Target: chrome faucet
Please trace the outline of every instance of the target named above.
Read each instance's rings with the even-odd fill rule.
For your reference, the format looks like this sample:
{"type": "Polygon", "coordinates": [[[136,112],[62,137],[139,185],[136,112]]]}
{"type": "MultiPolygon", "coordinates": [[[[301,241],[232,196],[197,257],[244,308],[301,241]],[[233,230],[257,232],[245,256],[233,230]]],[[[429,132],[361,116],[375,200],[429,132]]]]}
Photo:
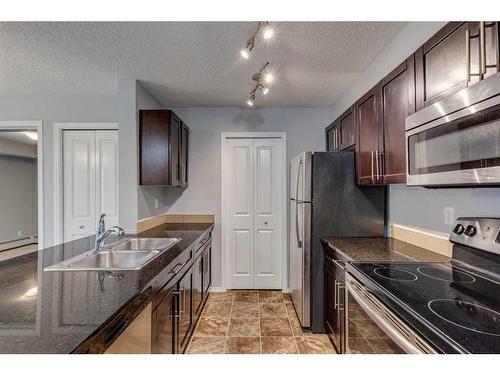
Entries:
{"type": "Polygon", "coordinates": [[[105,238],[111,234],[115,234],[119,236],[124,234],[126,232],[122,228],[118,226],[114,226],[106,231],[105,226],[104,218],[106,214],[104,212],[100,217],[97,226],[95,241],[95,246],[94,250],[91,254],[95,254],[102,249],[105,238]]]}

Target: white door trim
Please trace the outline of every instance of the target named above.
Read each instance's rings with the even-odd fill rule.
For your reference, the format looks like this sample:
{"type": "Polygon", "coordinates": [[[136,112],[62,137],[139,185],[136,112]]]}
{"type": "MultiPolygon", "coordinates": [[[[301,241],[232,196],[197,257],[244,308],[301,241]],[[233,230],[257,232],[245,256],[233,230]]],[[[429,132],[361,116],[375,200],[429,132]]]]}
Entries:
{"type": "Polygon", "coordinates": [[[119,125],[115,122],[111,122],[107,123],[53,123],[53,131],[54,137],[53,141],[54,159],[53,158],[54,166],[54,238],[53,245],[59,244],[63,242],[63,185],[62,176],[63,172],[62,157],[62,138],[64,130],[118,130],[119,125]]]}
{"type": "Polygon", "coordinates": [[[220,149],[221,154],[221,266],[222,290],[226,290],[229,284],[228,276],[229,264],[229,252],[227,251],[224,232],[227,213],[227,206],[222,198],[227,195],[224,184],[225,168],[224,155],[223,148],[225,140],[233,138],[239,139],[246,138],[277,138],[282,140],[282,174],[281,178],[282,210],[281,214],[282,220],[282,231],[281,235],[282,239],[282,253],[281,258],[282,276],[281,289],[286,291],[288,281],[287,252],[287,230],[288,226],[287,213],[288,200],[287,199],[287,169],[286,146],[286,132],[221,132],[221,145],[220,149]]]}
{"type": "Polygon", "coordinates": [[[39,250],[44,248],[44,239],[43,232],[44,228],[43,224],[44,202],[44,194],[43,165],[43,122],[40,120],[29,120],[27,121],[0,121],[0,127],[3,130],[11,130],[15,131],[24,130],[31,130],[36,129],[38,134],[37,149],[37,187],[38,211],[37,215],[38,229],[38,248],[39,250]]]}

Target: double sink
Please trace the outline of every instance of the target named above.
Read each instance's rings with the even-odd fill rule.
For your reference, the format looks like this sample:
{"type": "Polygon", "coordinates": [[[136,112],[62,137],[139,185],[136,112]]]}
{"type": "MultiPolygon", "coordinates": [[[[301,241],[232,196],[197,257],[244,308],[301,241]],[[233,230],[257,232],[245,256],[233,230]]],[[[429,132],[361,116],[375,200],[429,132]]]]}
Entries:
{"type": "Polygon", "coordinates": [[[181,240],[178,238],[135,238],[121,240],[105,246],[97,252],[93,250],[45,268],[44,271],[116,271],[139,270],[181,240]]]}

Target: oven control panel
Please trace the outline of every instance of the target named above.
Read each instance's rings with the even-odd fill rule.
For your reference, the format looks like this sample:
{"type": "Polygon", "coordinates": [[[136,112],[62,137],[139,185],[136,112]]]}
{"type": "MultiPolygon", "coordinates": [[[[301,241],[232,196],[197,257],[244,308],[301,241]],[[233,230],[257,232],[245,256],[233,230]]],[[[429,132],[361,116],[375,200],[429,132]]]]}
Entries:
{"type": "Polygon", "coordinates": [[[460,216],[450,234],[450,241],[454,243],[498,254],[500,254],[500,218],[461,217],[460,216]]]}

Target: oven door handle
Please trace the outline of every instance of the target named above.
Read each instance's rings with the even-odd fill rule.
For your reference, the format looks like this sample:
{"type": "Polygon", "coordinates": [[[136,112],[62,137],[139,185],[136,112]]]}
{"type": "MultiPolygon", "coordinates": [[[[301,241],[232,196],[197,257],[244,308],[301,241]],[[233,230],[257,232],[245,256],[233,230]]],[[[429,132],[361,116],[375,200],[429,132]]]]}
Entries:
{"type": "Polygon", "coordinates": [[[360,283],[349,274],[346,274],[347,287],[348,293],[348,298],[353,297],[360,306],[379,327],[402,349],[406,352],[411,354],[436,353],[430,346],[412,331],[393,313],[389,310],[380,302],[360,283]],[[377,309],[371,306],[372,305],[377,306],[377,309]],[[418,346],[414,343],[418,342],[418,346]],[[389,316],[390,320],[386,317],[389,316]]]}

